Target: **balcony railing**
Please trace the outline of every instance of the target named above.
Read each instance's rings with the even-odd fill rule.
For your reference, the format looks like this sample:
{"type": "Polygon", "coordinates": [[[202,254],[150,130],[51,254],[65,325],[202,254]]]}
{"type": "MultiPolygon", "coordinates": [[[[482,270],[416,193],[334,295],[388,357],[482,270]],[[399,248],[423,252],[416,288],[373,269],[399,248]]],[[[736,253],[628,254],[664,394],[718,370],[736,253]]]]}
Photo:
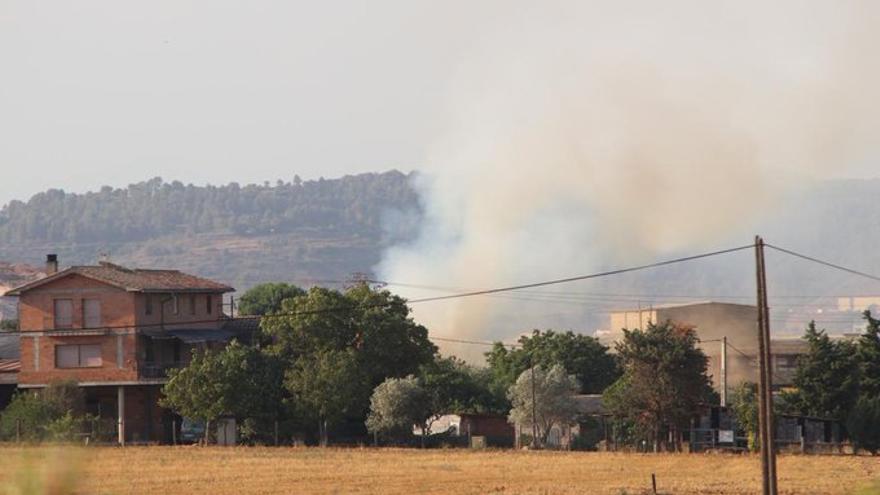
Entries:
{"type": "Polygon", "coordinates": [[[139,366],[139,376],[143,378],[151,378],[156,379],[167,378],[168,370],[180,368],[186,365],[185,363],[179,362],[142,362],[139,366]]]}

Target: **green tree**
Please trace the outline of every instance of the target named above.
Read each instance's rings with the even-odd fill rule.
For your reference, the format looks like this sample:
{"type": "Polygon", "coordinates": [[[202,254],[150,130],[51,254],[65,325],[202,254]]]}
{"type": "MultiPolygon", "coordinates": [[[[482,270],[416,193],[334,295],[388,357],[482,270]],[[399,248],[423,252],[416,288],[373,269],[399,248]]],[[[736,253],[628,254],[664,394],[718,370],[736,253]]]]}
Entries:
{"type": "Polygon", "coordinates": [[[533,440],[535,446],[544,446],[553,425],[570,425],[577,417],[577,405],[573,398],[580,388],[575,375],[569,375],[561,365],[557,364],[548,369],[539,365],[522,372],[508,392],[508,397],[512,405],[508,420],[519,428],[534,430],[536,436],[533,440]]]}
{"type": "Polygon", "coordinates": [[[623,373],[614,386],[604,393],[603,402],[617,419],[631,422],[637,429],[642,437],[652,443],[655,451],[670,447],[664,440],[666,431],[679,432],[687,427],[690,417],[698,411],[700,405],[713,400],[713,393],[707,371],[707,356],[697,347],[698,339],[693,329],[666,323],[649,325],[645,330],[624,330],[624,338],[615,346],[623,368],[623,373]]]}
{"type": "Polygon", "coordinates": [[[426,400],[431,414],[426,424],[427,429],[435,419],[444,414],[461,414],[466,413],[487,414],[502,414],[508,411],[506,398],[495,393],[491,385],[491,377],[489,370],[472,366],[454,357],[439,357],[427,364],[421,366],[418,375],[419,382],[426,394],[426,400]]]}
{"type": "Polygon", "coordinates": [[[266,354],[257,349],[233,342],[221,350],[211,351],[195,351],[187,367],[169,371],[169,379],[163,388],[163,396],[160,400],[161,406],[169,408],[182,416],[206,421],[206,443],[209,436],[211,423],[220,417],[228,415],[243,419],[251,419],[265,423],[278,417],[282,407],[282,390],[283,368],[277,358],[266,354]]]}
{"type": "Polygon", "coordinates": [[[324,349],[299,357],[285,374],[285,385],[302,414],[315,418],[317,423],[320,444],[325,447],[328,443],[328,427],[343,419],[347,414],[357,410],[365,399],[363,394],[370,394],[364,384],[364,377],[358,363],[358,359],[353,349],[340,350],[324,349]]]}
{"type": "Polygon", "coordinates": [[[263,328],[276,342],[272,349],[278,356],[283,356],[290,367],[298,360],[326,351],[352,351],[358,368],[365,379],[366,393],[357,395],[364,397],[359,414],[365,414],[368,405],[366,399],[377,385],[389,377],[404,377],[418,372],[420,366],[433,361],[437,346],[430,342],[426,328],[413,322],[406,301],[385,291],[374,290],[366,284],[359,284],[343,292],[319,287],[312,288],[304,295],[282,302],[284,316],[266,319],[263,328]]]}
{"type": "Polygon", "coordinates": [[[428,395],[416,377],[411,375],[404,378],[389,378],[375,388],[370,400],[370,411],[366,421],[366,427],[371,433],[392,436],[410,436],[414,426],[418,425],[422,432],[422,442],[428,433],[429,419],[433,413],[428,395]]]}
{"type": "Polygon", "coordinates": [[[520,337],[518,349],[509,349],[500,343],[496,343],[491,351],[486,354],[488,364],[497,383],[505,390],[516,381],[523,371],[534,365],[549,367],[555,364],[561,364],[569,374],[574,374],[580,384],[580,393],[600,393],[618,378],[620,374],[615,358],[608,352],[608,348],[593,337],[568,331],[562,332],[534,330],[531,335],[520,337]]]}
{"type": "Polygon", "coordinates": [[[264,283],[253,287],[244,293],[239,300],[238,305],[238,309],[241,315],[263,315],[277,313],[282,310],[282,302],[287,299],[290,299],[304,295],[306,291],[296,286],[285,283],[264,283]]]}
{"type": "Polygon", "coordinates": [[[744,382],[735,388],[731,396],[731,410],[736,421],[739,426],[747,436],[749,449],[752,451],[757,451],[759,447],[758,428],[758,407],[757,388],[756,384],[749,382],[744,382]]]}
{"type": "Polygon", "coordinates": [[[847,417],[846,426],[856,448],[867,450],[875,455],[880,449],[880,397],[867,395],[862,395],[857,402],[852,410],[847,417]]]}
{"type": "Polygon", "coordinates": [[[18,331],[19,323],[17,319],[4,319],[0,321],[0,331],[18,331]]]}
{"type": "Polygon", "coordinates": [[[858,399],[859,389],[859,369],[855,345],[848,341],[830,339],[824,331],[816,329],[815,322],[810,322],[803,338],[808,342],[808,352],[799,358],[793,381],[796,390],[786,396],[786,401],[796,412],[804,415],[844,420],[858,399]]]}
{"type": "Polygon", "coordinates": [[[864,316],[867,324],[865,333],[860,336],[856,344],[856,358],[858,362],[860,384],[860,394],[864,396],[875,397],[880,396],[880,320],[873,318],[869,311],[865,311],[864,316]]]}
{"type": "Polygon", "coordinates": [[[84,421],[91,419],[84,411],[84,398],[82,390],[73,382],[54,382],[41,391],[23,391],[16,394],[11,402],[0,416],[0,439],[9,440],[15,439],[20,427],[21,440],[30,441],[40,441],[45,440],[68,441],[73,439],[75,434],[81,432],[80,428],[84,421]]]}

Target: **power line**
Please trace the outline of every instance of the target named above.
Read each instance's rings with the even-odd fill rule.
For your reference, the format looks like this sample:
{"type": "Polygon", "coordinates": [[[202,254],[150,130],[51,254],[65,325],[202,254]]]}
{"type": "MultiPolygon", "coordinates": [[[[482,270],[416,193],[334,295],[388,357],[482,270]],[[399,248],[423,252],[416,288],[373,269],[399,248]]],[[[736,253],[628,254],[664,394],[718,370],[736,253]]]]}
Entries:
{"type": "Polygon", "coordinates": [[[410,300],[409,303],[421,303],[468,297],[514,291],[531,288],[547,286],[591,279],[643,270],[720,255],[753,248],[753,244],[748,245],[679,258],[637,266],[585,275],[519,285],[452,294],[451,295],[430,297],[410,300]]]}
{"type": "MultiPolygon", "coordinates": [[[[341,306],[309,310],[302,310],[290,312],[265,315],[243,316],[228,319],[227,321],[287,317],[382,308],[400,303],[407,304],[414,304],[501,293],[530,288],[554,285],[615,275],[653,268],[725,254],[752,248],[754,245],[747,245],[647,264],[585,275],[537,282],[519,285],[459,293],[450,295],[407,300],[402,299],[386,302],[354,306],[341,306]]],[[[213,323],[220,323],[221,319],[204,320],[173,323],[158,323],[134,325],[105,326],[88,328],[72,329],[46,329],[42,331],[67,331],[74,332],[88,330],[101,330],[137,328],[158,327],[186,324],[213,323]]]]}
{"type": "Polygon", "coordinates": [[[880,282],[880,276],[874,275],[823,260],[780,247],[765,242],[765,246],[769,247],[777,251],[799,258],[832,268],[880,282]]]}

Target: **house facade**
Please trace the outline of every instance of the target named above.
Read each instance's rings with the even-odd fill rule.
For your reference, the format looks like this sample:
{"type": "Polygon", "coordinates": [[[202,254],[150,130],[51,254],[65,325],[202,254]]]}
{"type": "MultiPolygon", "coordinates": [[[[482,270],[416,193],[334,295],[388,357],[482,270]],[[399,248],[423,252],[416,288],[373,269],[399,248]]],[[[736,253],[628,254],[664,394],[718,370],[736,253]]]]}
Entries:
{"type": "Polygon", "coordinates": [[[185,366],[195,348],[221,346],[235,336],[222,309],[222,294],[235,290],[229,286],[174,270],[155,270],[133,269],[106,262],[88,266],[75,266],[59,271],[56,256],[47,257],[47,276],[12,290],[6,296],[17,296],[20,331],[20,366],[17,387],[27,389],[43,388],[56,381],[74,381],[85,390],[87,412],[98,417],[105,428],[114,428],[118,442],[164,442],[170,440],[175,417],[157,404],[168,369],[185,366]]]}

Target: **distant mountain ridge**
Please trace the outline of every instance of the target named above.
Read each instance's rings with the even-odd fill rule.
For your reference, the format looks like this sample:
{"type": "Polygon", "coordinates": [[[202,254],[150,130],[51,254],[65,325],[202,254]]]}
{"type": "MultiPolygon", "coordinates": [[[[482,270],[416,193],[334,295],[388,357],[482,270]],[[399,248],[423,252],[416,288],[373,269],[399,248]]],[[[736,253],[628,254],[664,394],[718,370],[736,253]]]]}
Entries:
{"type": "Polygon", "coordinates": [[[384,247],[415,236],[421,209],[418,196],[410,182],[413,174],[390,171],[316,180],[267,183],[256,185],[193,186],[156,178],[122,188],[103,187],[98,191],[78,195],[54,189],[33,196],[26,202],[14,200],[0,210],[0,259],[41,264],[44,253],[59,253],[62,265],[92,263],[104,255],[116,262],[146,267],[174,267],[227,282],[241,290],[265,280],[316,279],[342,279],[354,272],[368,272],[379,260],[384,247]]]}
{"type": "MultiPolygon", "coordinates": [[[[52,189],[25,201],[13,201],[0,210],[0,260],[41,266],[45,253],[59,253],[62,265],[93,263],[104,254],[117,263],[141,267],[176,268],[229,284],[241,291],[263,281],[291,281],[304,285],[344,280],[355,272],[371,273],[387,247],[416,239],[423,220],[422,200],[413,185],[413,174],[392,171],[327,179],[266,183],[259,185],[192,186],[157,178],[122,188],[105,187],[94,193],[74,194],[52,189]]],[[[829,180],[815,184],[780,201],[779,205],[748,224],[731,227],[729,239],[716,242],[740,244],[759,232],[770,242],[870,272],[880,274],[880,180],[829,180]]],[[[688,293],[705,300],[724,294],[749,294],[753,289],[753,276],[742,268],[750,262],[746,253],[735,264],[728,259],[694,264],[601,282],[594,286],[612,292],[688,293]]],[[[773,294],[810,294],[865,293],[880,294],[880,285],[772,252],[769,266],[773,294]]]]}

